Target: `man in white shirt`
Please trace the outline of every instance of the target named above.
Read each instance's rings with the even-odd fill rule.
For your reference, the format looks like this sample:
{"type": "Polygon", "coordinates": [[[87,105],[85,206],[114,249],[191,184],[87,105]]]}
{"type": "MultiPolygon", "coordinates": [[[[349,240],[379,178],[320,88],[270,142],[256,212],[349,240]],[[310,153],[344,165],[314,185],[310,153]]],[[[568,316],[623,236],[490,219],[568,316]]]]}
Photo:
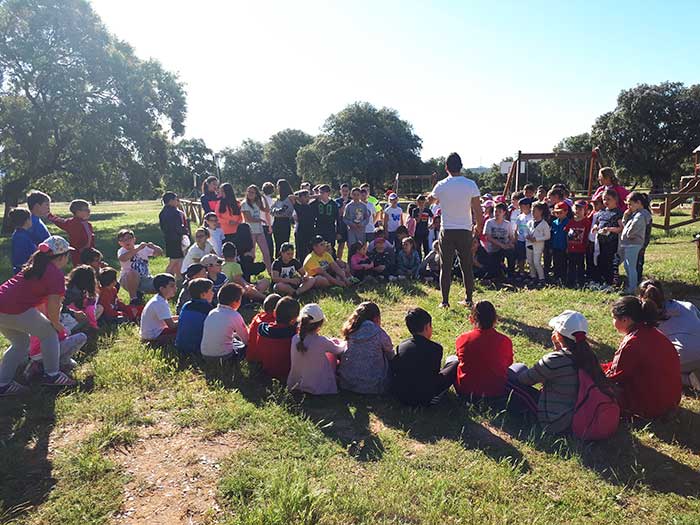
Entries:
{"type": "Polygon", "coordinates": [[[441,261],[440,285],[442,296],[441,308],[449,308],[449,293],[452,276],[452,267],[456,253],[460,262],[465,290],[465,300],[459,303],[471,308],[474,285],[471,250],[473,235],[478,235],[482,229],[483,217],[481,211],[480,192],[475,182],[461,175],[462,163],[460,156],[456,153],[451,153],[447,158],[445,168],[448,176],[436,184],[431,193],[439,201],[441,212],[441,227],[439,237],[439,250],[441,261]]]}

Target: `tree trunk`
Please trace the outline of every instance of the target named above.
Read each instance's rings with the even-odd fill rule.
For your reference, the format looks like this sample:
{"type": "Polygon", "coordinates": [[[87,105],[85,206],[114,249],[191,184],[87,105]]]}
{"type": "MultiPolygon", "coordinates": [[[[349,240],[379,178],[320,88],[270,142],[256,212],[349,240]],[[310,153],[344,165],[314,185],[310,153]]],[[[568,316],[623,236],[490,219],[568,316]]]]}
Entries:
{"type": "Polygon", "coordinates": [[[12,233],[12,231],[8,218],[9,211],[18,205],[21,194],[25,183],[21,180],[13,180],[6,183],[3,194],[4,204],[4,212],[1,233],[6,235],[12,233]]]}

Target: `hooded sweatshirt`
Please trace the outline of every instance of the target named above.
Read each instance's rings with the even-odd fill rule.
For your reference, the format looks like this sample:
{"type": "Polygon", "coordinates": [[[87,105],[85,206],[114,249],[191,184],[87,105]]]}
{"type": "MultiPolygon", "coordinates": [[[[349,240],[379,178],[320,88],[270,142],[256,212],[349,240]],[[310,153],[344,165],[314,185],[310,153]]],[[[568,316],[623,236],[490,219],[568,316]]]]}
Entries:
{"type": "Polygon", "coordinates": [[[388,390],[389,382],[389,361],[394,355],[391,339],[385,331],[370,320],[365,320],[356,331],[349,335],[347,341],[347,350],[342,354],[338,370],[339,386],[343,389],[363,394],[382,394],[388,390]]]}
{"type": "Polygon", "coordinates": [[[669,300],[665,306],[665,313],[668,319],[660,322],[658,328],[671,342],[676,349],[679,355],[681,365],[700,360],[700,310],[691,303],[683,301],[669,300]]]}
{"type": "Polygon", "coordinates": [[[650,212],[645,208],[634,213],[626,219],[623,218],[623,229],[620,235],[619,246],[643,246],[647,244],[647,235],[646,231],[652,220],[650,212]]]}

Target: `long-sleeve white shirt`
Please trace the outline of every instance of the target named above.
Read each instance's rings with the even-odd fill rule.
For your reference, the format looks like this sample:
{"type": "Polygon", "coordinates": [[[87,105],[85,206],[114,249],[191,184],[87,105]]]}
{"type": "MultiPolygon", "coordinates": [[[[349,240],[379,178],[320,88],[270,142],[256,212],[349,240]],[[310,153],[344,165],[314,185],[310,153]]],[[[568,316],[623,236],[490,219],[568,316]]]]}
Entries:
{"type": "Polygon", "coordinates": [[[235,310],[229,306],[225,305],[220,305],[209,312],[204,324],[203,335],[200,348],[203,356],[212,357],[220,357],[232,353],[234,336],[248,344],[248,329],[241,315],[235,310]]]}

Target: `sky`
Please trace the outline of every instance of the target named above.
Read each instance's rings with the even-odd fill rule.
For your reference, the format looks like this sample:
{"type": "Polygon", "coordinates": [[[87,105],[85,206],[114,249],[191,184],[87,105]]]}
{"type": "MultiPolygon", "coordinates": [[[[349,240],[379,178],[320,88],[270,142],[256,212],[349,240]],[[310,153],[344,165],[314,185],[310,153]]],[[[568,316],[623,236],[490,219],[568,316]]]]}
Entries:
{"type": "Polygon", "coordinates": [[[489,165],[517,152],[548,152],[561,138],[589,131],[598,115],[614,109],[619,92],[639,84],[667,81],[697,82],[700,45],[697,3],[690,1],[493,1],[340,1],[90,0],[110,32],[131,44],[140,58],[155,58],[184,81],[188,104],[185,137],[204,139],[213,150],[239,145],[246,137],[265,142],[274,132],[293,127],[316,135],[328,116],[359,100],[396,109],[423,140],[423,159],[459,151],[466,166],[489,165]]]}

